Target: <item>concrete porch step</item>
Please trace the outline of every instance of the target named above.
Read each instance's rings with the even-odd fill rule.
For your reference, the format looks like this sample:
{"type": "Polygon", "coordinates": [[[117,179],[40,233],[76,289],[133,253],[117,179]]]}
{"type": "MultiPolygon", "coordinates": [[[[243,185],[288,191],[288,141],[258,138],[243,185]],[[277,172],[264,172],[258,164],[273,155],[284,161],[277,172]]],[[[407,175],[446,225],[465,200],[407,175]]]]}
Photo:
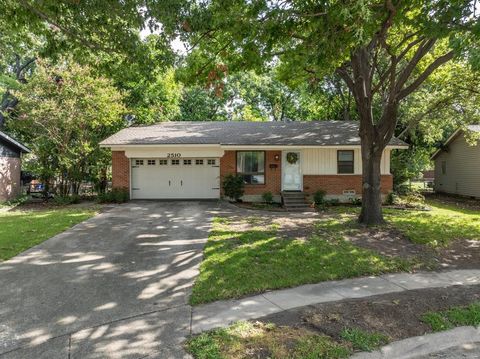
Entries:
{"type": "Polygon", "coordinates": [[[312,210],[306,200],[306,196],[304,192],[296,191],[282,191],[282,197],[283,205],[287,211],[307,211],[312,210]]]}

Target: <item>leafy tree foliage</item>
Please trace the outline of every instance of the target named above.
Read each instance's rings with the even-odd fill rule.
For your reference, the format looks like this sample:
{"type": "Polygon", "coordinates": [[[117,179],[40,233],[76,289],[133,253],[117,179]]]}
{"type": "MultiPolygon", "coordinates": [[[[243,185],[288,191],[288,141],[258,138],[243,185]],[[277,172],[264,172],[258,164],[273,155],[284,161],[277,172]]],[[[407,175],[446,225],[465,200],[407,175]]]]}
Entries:
{"type": "Polygon", "coordinates": [[[39,60],[35,73],[26,84],[14,93],[19,100],[19,105],[8,124],[10,130],[16,133],[33,151],[35,158],[30,163],[31,169],[48,185],[56,178],[59,184],[58,190],[63,196],[70,193],[77,194],[81,181],[87,179],[91,180],[104,190],[107,178],[107,169],[111,159],[108,151],[100,148],[97,143],[121,128],[125,124],[122,116],[125,112],[120,94],[108,79],[93,76],[91,70],[87,67],[64,61],[60,65],[52,66],[48,62],[39,60]]]}

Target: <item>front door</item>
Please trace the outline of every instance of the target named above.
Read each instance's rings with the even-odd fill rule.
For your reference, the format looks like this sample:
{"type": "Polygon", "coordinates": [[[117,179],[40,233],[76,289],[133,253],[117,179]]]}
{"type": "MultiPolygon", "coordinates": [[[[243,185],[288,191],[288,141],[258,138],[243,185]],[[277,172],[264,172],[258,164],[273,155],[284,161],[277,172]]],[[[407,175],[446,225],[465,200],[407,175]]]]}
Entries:
{"type": "Polygon", "coordinates": [[[301,191],[303,186],[301,166],[301,152],[297,151],[284,151],[282,154],[282,190],[287,191],[301,191]]]}

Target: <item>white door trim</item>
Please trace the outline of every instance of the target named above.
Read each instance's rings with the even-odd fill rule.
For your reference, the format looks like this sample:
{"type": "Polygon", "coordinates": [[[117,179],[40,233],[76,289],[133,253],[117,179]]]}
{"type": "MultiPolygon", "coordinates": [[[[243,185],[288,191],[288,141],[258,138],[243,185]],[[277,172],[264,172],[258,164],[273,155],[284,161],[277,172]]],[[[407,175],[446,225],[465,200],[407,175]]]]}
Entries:
{"type": "Polygon", "coordinates": [[[303,172],[302,168],[303,154],[301,150],[295,149],[290,149],[292,150],[288,150],[282,151],[282,166],[281,181],[281,185],[282,191],[289,191],[287,190],[294,191],[303,191],[303,172]],[[285,188],[285,165],[287,164],[286,155],[290,152],[295,152],[299,154],[299,169],[300,183],[300,187],[298,190],[286,189],[285,188]]]}

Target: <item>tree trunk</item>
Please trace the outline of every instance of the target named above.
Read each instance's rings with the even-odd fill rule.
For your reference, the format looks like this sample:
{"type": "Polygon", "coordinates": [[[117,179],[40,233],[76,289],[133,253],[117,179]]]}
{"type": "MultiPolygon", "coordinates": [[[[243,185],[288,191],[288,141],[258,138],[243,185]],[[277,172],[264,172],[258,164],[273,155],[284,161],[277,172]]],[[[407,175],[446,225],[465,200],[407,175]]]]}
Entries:
{"type": "Polygon", "coordinates": [[[370,226],[384,223],[382,211],[381,184],[381,160],[383,148],[378,148],[373,140],[369,138],[362,139],[362,165],[363,169],[362,174],[362,207],[359,219],[360,223],[370,226]]]}

